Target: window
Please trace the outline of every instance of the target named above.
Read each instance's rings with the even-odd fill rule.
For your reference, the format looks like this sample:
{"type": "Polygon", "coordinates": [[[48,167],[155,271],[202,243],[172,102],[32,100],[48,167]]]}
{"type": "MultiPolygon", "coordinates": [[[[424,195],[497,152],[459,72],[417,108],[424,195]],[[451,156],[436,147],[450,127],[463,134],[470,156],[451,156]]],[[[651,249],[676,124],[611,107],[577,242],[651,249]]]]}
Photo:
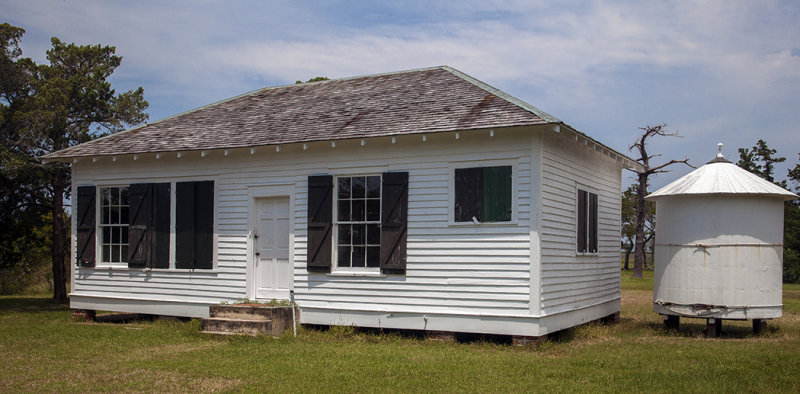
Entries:
{"type": "Polygon", "coordinates": [[[456,168],[454,172],[454,222],[507,222],[512,220],[512,166],[494,166],[490,167],[456,168]]]}
{"type": "Polygon", "coordinates": [[[409,172],[385,172],[379,175],[355,176],[309,175],[308,180],[308,222],[307,231],[306,266],[309,272],[331,272],[332,267],[344,271],[380,272],[384,274],[405,274],[407,258],[409,172]]]}
{"type": "Polygon", "coordinates": [[[380,268],[381,218],[381,175],[370,176],[338,177],[336,184],[336,204],[337,210],[335,223],[336,239],[336,264],[338,268],[380,268]]]}
{"type": "Polygon", "coordinates": [[[106,187],[100,188],[101,203],[100,206],[100,215],[101,219],[100,223],[101,243],[102,256],[101,261],[107,263],[114,263],[127,262],[128,258],[128,238],[129,216],[128,186],[121,187],[106,187]]]}
{"type": "Polygon", "coordinates": [[[577,202],[577,252],[582,253],[593,254],[598,252],[598,198],[597,194],[584,190],[578,189],[577,202]]]}
{"type": "Polygon", "coordinates": [[[212,269],[214,244],[214,181],[197,181],[192,182],[136,183],[125,186],[78,186],[76,196],[76,263],[82,267],[95,267],[97,263],[113,266],[126,266],[130,268],[183,269],[212,269]],[[172,210],[172,199],[176,204],[172,210]],[[170,239],[174,233],[174,242],[170,239]]]}

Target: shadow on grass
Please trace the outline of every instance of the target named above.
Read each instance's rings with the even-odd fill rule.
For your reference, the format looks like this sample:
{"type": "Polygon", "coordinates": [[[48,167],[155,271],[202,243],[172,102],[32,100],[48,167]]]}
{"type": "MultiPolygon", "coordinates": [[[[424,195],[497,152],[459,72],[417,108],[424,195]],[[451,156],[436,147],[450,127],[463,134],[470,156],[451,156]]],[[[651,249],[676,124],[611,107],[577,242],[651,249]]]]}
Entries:
{"type": "Polygon", "coordinates": [[[0,298],[0,314],[5,313],[32,313],[41,312],[66,311],[70,308],[68,304],[59,304],[52,299],[44,296],[40,297],[35,297],[29,296],[25,297],[21,296],[4,296],[0,298]]]}

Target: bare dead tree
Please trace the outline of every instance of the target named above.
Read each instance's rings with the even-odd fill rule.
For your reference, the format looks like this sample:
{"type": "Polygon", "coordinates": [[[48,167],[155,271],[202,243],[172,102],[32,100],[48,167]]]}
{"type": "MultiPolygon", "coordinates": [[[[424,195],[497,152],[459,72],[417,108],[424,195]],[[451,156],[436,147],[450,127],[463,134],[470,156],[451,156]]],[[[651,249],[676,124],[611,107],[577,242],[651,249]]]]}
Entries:
{"type": "Polygon", "coordinates": [[[636,209],[635,235],[634,256],[634,267],[633,278],[642,278],[642,273],[645,261],[645,243],[650,240],[645,238],[646,208],[645,199],[650,176],[658,173],[669,172],[665,168],[673,164],[682,163],[692,168],[694,168],[688,161],[688,156],[683,160],[672,160],[656,166],[650,166],[650,160],[661,155],[657,154],[649,155],[646,148],[647,140],[652,137],[659,136],[670,136],[679,137],[678,133],[669,131],[666,124],[664,123],[658,125],[641,127],[639,129],[643,131],[642,135],[629,147],[629,151],[637,151],[640,157],[636,159],[643,166],[643,170],[630,169],[637,174],[638,181],[636,209]]]}

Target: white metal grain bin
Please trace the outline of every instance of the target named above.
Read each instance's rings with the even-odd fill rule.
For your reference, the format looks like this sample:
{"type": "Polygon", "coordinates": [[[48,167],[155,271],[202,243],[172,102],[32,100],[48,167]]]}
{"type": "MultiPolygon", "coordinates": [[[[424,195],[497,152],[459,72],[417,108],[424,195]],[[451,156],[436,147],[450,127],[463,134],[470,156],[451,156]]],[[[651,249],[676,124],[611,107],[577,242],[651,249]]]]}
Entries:
{"type": "Polygon", "coordinates": [[[716,323],[719,332],[719,319],[754,319],[754,324],[760,320],[780,317],[782,312],[783,202],[799,197],[731,163],[719,153],[716,158],[705,165],[651,194],[647,198],[656,202],[656,223],[654,311],[663,315],[708,318],[709,324],[716,323]]]}

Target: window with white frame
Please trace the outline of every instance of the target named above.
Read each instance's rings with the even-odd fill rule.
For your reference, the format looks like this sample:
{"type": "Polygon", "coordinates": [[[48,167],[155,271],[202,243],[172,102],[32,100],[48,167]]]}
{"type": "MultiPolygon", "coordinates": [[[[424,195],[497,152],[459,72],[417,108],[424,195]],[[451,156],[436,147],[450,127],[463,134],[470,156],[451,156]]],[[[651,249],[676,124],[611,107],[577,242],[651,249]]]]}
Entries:
{"type": "Polygon", "coordinates": [[[577,253],[586,254],[594,254],[598,252],[598,195],[589,191],[578,189],[577,196],[577,226],[576,249],[577,253]]]}
{"type": "Polygon", "coordinates": [[[129,203],[128,198],[128,186],[120,187],[100,187],[100,216],[101,248],[102,254],[101,261],[107,263],[122,263],[127,262],[128,256],[129,203]]]}
{"type": "Polygon", "coordinates": [[[381,175],[371,175],[369,176],[357,176],[337,177],[336,186],[336,212],[334,224],[336,237],[335,247],[336,255],[336,267],[340,269],[378,269],[380,264],[381,212],[381,175]]]}

